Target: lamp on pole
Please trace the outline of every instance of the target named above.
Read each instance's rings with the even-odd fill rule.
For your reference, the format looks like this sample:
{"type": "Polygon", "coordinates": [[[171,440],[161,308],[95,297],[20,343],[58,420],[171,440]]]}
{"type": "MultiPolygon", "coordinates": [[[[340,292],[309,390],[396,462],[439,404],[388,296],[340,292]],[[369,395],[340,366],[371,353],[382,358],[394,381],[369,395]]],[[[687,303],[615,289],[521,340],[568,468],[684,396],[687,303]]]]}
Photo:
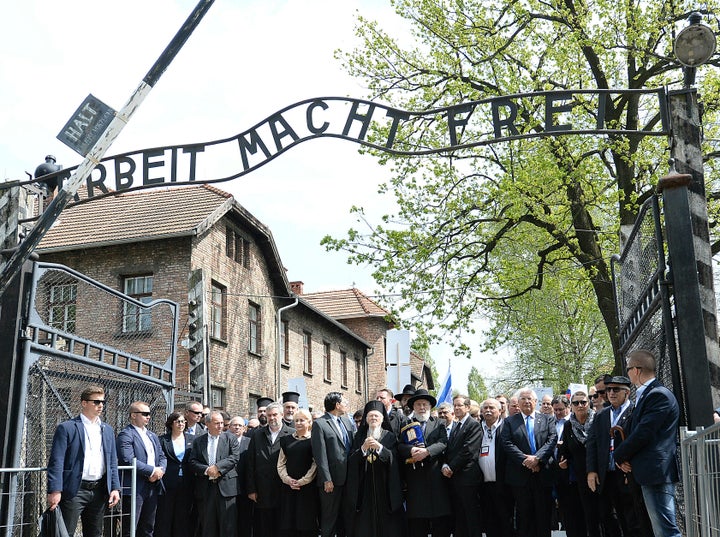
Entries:
{"type": "Polygon", "coordinates": [[[717,319],[703,165],[702,142],[702,123],[695,85],[696,68],[709,60],[715,52],[716,40],[712,30],[703,24],[701,13],[694,12],[688,17],[689,24],[677,36],[674,46],[675,55],[683,67],[684,86],[681,90],[669,91],[671,171],[659,181],[658,190],[663,193],[666,232],[675,302],[677,338],[680,358],[679,363],[671,363],[671,372],[676,395],[682,396],[685,422],[690,428],[711,425],[712,391],[711,378],[720,378],[720,347],[718,343],[717,319]],[[684,393],[680,390],[681,385],[685,387],[684,393]]]}

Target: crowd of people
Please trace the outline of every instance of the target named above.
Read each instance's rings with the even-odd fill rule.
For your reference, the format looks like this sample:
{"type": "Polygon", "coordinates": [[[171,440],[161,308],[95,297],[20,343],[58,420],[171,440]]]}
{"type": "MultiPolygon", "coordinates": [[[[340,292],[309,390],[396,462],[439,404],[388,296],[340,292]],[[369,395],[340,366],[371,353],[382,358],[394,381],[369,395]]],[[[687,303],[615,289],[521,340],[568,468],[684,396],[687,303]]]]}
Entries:
{"type": "Polygon", "coordinates": [[[136,401],[129,406],[129,424],[116,435],[100,418],[106,401],[102,386],[90,386],[81,393],[81,415],[56,427],[48,468],[48,508],[60,507],[69,536],[73,534],[81,518],[84,537],[100,537],[105,510],[121,503],[126,536],[133,525],[138,536],[209,537],[271,537],[288,536],[405,537],[549,537],[553,528],[563,527],[569,537],[680,537],[675,519],[674,484],[678,479],[676,445],[679,411],[676,399],[655,377],[655,358],[649,351],[637,350],[627,355],[627,376],[602,375],[589,390],[539,399],[531,388],[522,388],[511,398],[499,395],[477,403],[462,394],[440,405],[428,391],[407,386],[397,397],[385,388],[353,414],[341,392],[329,392],[323,400],[324,411],[313,413],[298,407],[299,394],[287,391],[279,403],[263,397],[257,401],[257,415],[250,420],[205,408],[197,401],[167,415],[165,433],[159,436],[147,428],[152,414],[146,402],[136,401]],[[132,473],[117,469],[137,461],[137,485],[134,492],[135,520],[129,521],[132,473]],[[630,397],[632,384],[637,388],[634,402],[630,397]]]}

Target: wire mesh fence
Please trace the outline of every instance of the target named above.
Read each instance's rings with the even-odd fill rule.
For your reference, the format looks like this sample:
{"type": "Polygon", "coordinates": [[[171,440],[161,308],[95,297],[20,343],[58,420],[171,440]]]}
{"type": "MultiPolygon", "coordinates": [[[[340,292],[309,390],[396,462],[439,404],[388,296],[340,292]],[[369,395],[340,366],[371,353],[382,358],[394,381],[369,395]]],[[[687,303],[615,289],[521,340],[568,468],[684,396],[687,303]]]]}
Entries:
{"type": "MultiPolygon", "coordinates": [[[[45,487],[47,468],[27,468],[20,468],[0,469],[0,477],[11,486],[3,490],[0,494],[6,500],[5,504],[10,506],[8,516],[4,521],[0,519],[0,534],[4,537],[38,537],[40,529],[40,520],[47,507],[45,487]]],[[[123,533],[123,524],[127,524],[129,520],[128,514],[122,512],[120,504],[112,508],[108,508],[103,518],[103,537],[120,537],[123,533]]],[[[80,521],[72,537],[82,537],[82,522],[80,521]]],[[[133,466],[124,466],[119,469],[132,470],[133,466]]],[[[134,490],[136,486],[132,485],[130,489],[134,490]]],[[[134,534],[134,530],[129,531],[134,534]]]]}
{"type": "Polygon", "coordinates": [[[709,428],[692,432],[684,428],[681,430],[682,472],[684,495],[686,537],[720,537],[720,424],[716,424],[709,428]]]}
{"type": "Polygon", "coordinates": [[[643,204],[635,224],[621,255],[613,257],[613,271],[616,301],[620,331],[619,337],[620,353],[625,356],[634,349],[645,349],[651,351],[657,359],[657,378],[677,395],[681,408],[681,419],[687,415],[684,394],[685,389],[678,374],[679,366],[676,342],[674,301],[668,285],[667,267],[662,226],[662,216],[658,198],[654,196],[643,204]]]}

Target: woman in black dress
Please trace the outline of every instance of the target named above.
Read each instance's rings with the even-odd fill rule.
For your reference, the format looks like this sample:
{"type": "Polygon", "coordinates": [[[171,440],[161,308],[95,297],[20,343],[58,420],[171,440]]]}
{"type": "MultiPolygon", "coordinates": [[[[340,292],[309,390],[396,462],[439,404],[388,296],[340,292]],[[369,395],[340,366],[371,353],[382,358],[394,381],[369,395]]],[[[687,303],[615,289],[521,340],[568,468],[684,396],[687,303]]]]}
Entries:
{"type": "MultiPolygon", "coordinates": [[[[581,517],[574,526],[580,529],[582,536],[601,537],[598,501],[598,495],[591,491],[587,485],[586,452],[585,444],[595,412],[590,408],[588,395],[582,391],[577,391],[571,396],[572,413],[569,420],[565,423],[561,440],[558,444],[559,467],[570,469],[570,486],[577,491],[577,495],[571,494],[575,499],[579,499],[580,509],[573,509],[573,516],[581,517]]],[[[567,536],[572,537],[569,530],[567,536]]]]}
{"type": "Polygon", "coordinates": [[[310,440],[312,423],[312,419],[310,413],[303,409],[298,409],[294,415],[295,433],[280,438],[280,450],[277,467],[282,483],[280,502],[280,528],[282,536],[314,537],[318,536],[318,492],[314,482],[317,468],[312,455],[312,448],[310,440]]]}
{"type": "Polygon", "coordinates": [[[362,422],[355,436],[348,464],[348,474],[345,491],[350,511],[353,515],[353,520],[346,524],[347,537],[396,537],[403,534],[401,512],[403,499],[397,450],[397,439],[392,430],[388,416],[381,401],[370,401],[365,406],[362,422]]]}

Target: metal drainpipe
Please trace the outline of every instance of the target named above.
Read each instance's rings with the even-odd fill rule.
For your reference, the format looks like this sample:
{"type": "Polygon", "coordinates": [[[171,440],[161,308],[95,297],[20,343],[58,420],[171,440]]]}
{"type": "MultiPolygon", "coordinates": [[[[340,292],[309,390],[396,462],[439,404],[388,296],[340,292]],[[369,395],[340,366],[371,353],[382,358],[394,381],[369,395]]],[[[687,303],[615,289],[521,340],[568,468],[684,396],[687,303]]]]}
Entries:
{"type": "MultiPolygon", "coordinates": [[[[279,308],[276,315],[277,319],[276,346],[276,352],[277,356],[275,378],[276,384],[275,401],[279,400],[281,391],[280,384],[280,377],[282,357],[281,354],[281,347],[280,343],[281,339],[282,319],[282,312],[289,309],[293,308],[299,304],[299,297],[295,296],[295,300],[292,304],[279,308]]],[[[286,347],[289,342],[286,340],[286,347]]]]}

